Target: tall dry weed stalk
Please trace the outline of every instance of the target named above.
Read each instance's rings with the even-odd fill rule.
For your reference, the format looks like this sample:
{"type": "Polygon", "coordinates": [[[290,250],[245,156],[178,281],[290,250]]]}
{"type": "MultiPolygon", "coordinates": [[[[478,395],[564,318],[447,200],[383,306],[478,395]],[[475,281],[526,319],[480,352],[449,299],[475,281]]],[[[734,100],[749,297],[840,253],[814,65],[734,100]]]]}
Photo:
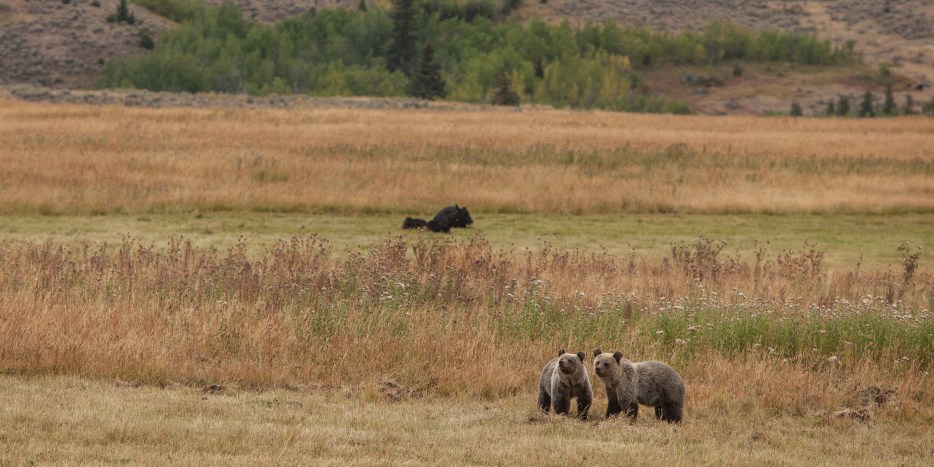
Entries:
{"type": "Polygon", "coordinates": [[[84,374],[162,383],[169,381],[233,381],[248,386],[307,385],[365,385],[392,378],[425,391],[493,396],[523,391],[542,358],[560,347],[587,349],[597,345],[626,348],[626,353],[663,356],[690,369],[709,356],[779,358],[807,366],[835,354],[851,365],[902,359],[917,368],[928,368],[934,349],[934,320],[929,316],[934,277],[916,272],[909,284],[895,271],[826,273],[819,251],[781,252],[773,257],[763,250],[750,260],[723,254],[721,243],[710,239],[673,247],[671,256],[660,261],[544,246],[536,251],[498,250],[478,235],[465,240],[421,240],[412,244],[390,237],[367,253],[335,258],[326,243],[313,235],[282,242],[261,256],[248,255],[245,241],[223,253],[193,248],[185,239],[173,238],[164,249],[126,241],[115,247],[92,245],[75,248],[53,243],[1,243],[0,252],[0,368],[7,372],[84,374]],[[884,294],[896,282],[901,293],[893,303],[884,294]]]}

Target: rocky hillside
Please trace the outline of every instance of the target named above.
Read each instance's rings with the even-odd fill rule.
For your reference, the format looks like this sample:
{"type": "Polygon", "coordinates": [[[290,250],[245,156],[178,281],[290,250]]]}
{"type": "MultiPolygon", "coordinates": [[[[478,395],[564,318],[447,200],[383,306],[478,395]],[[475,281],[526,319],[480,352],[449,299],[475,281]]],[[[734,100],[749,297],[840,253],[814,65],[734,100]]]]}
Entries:
{"type": "MultiPolygon", "coordinates": [[[[668,30],[699,28],[714,20],[728,20],[754,28],[775,28],[815,33],[838,42],[854,41],[872,71],[877,63],[889,63],[897,76],[898,92],[911,92],[916,102],[928,101],[934,93],[930,87],[934,82],[934,0],[822,0],[818,1],[772,0],[546,0],[526,0],[510,19],[522,21],[537,17],[552,21],[568,20],[575,22],[610,20],[668,30]]],[[[115,11],[118,0],[0,0],[0,83],[41,85],[56,88],[75,88],[91,86],[105,61],[141,51],[139,33],[144,29],[157,36],[159,30],[174,24],[135,5],[129,7],[139,21],[133,25],[108,23],[106,17],[115,11]]],[[[714,113],[759,113],[770,109],[783,110],[789,100],[802,100],[806,108],[817,109],[830,96],[842,93],[856,95],[874,84],[867,75],[814,75],[808,70],[749,69],[742,79],[734,79],[724,70],[668,70],[666,75],[653,77],[657,91],[672,93],[688,101],[698,111],[714,113]],[[700,86],[684,82],[686,75],[714,73],[717,86],[700,86]]],[[[249,17],[269,23],[315,8],[341,6],[356,8],[360,0],[235,0],[249,17]]],[[[389,0],[366,0],[368,4],[388,5],[389,0]]],[[[206,0],[218,4],[225,0],[206,0]]]]}
{"type": "Polygon", "coordinates": [[[144,29],[157,36],[159,30],[172,23],[141,8],[130,7],[137,21],[135,25],[108,23],[106,18],[116,11],[118,0],[18,0],[0,0],[0,83],[29,83],[54,87],[85,87],[93,84],[105,61],[141,51],[139,33],[144,29]]]}

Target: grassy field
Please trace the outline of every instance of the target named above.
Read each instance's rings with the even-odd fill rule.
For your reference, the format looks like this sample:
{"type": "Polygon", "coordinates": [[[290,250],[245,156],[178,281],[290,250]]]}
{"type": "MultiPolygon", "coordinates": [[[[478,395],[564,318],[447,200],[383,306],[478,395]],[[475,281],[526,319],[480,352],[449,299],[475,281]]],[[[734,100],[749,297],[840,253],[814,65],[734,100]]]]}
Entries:
{"type": "Polygon", "coordinates": [[[119,107],[53,106],[13,102],[0,107],[0,214],[86,214],[237,211],[242,212],[356,213],[430,211],[453,201],[484,213],[591,214],[642,213],[880,213],[931,212],[934,208],[934,161],[929,150],[934,121],[924,117],[865,121],[730,117],[722,118],[546,111],[521,112],[497,110],[469,112],[326,109],[309,110],[139,109],[119,107]]]}
{"type": "Polygon", "coordinates": [[[168,388],[136,387],[119,382],[64,377],[48,378],[0,377],[0,464],[126,463],[247,465],[259,463],[337,465],[443,464],[448,465],[613,465],[634,462],[644,465],[701,464],[852,464],[925,465],[933,455],[929,422],[911,409],[886,408],[868,425],[837,419],[815,410],[799,415],[778,414],[759,405],[751,384],[738,394],[724,394],[722,385],[714,381],[693,384],[694,407],[684,425],[677,428],[643,419],[637,424],[616,420],[583,423],[536,415],[527,397],[507,397],[491,401],[428,398],[393,401],[348,390],[337,392],[275,390],[259,392],[227,388],[215,394],[184,386],[168,388]]]}
{"type": "MultiPolygon", "coordinates": [[[[901,267],[902,256],[897,248],[904,242],[925,246],[934,245],[934,214],[790,214],[774,215],[752,214],[736,215],[714,214],[629,214],[576,216],[486,213],[473,209],[475,224],[469,229],[451,232],[456,239],[480,234],[495,247],[515,249],[538,249],[547,243],[556,247],[622,255],[634,254],[658,258],[670,254],[672,245],[695,242],[701,236],[725,241],[727,252],[749,257],[758,246],[775,253],[785,250],[800,250],[812,244],[825,253],[826,263],[834,268],[851,268],[857,265],[878,269],[901,267]]],[[[77,216],[8,215],[0,217],[0,240],[45,240],[76,246],[85,243],[107,243],[115,246],[127,238],[162,247],[172,235],[180,235],[197,247],[223,251],[237,244],[241,237],[246,238],[248,251],[258,253],[268,250],[277,242],[294,235],[316,234],[329,242],[335,254],[364,253],[390,237],[401,236],[410,241],[431,238],[433,234],[400,230],[402,214],[347,214],[239,213],[222,212],[202,214],[164,214],[77,216]]],[[[430,218],[432,211],[414,211],[407,214],[430,218]]]]}
{"type": "Polygon", "coordinates": [[[5,103],[0,109],[0,445],[0,462],[281,462],[608,464],[639,455],[648,463],[924,463],[932,457],[934,325],[934,279],[924,250],[934,242],[934,175],[929,143],[934,121],[917,118],[864,121],[644,116],[548,111],[432,111],[145,109],[5,103]],[[675,366],[687,382],[686,424],[672,428],[644,417],[634,425],[601,417],[606,402],[599,381],[592,422],[582,423],[537,415],[533,404],[538,371],[559,348],[588,351],[595,347],[622,351],[633,360],[661,359],[675,366]],[[404,215],[425,216],[454,201],[469,207],[477,224],[448,236],[398,230],[404,215]]]}

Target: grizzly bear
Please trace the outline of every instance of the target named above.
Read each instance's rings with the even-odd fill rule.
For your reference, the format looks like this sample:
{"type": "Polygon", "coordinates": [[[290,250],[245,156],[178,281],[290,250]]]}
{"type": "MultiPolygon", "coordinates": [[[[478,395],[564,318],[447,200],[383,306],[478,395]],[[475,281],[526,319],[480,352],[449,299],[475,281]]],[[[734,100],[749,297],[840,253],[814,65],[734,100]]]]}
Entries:
{"type": "Polygon", "coordinates": [[[556,414],[567,415],[570,408],[570,402],[572,398],[577,398],[578,419],[586,420],[593,396],[591,383],[583,362],[585,355],[583,351],[576,354],[566,353],[565,349],[561,349],[557,357],[548,362],[543,368],[540,378],[538,402],[539,407],[544,413],[548,413],[552,405],[556,414]]]}
{"type": "Polygon", "coordinates": [[[604,353],[597,347],[594,351],[595,358],[594,363],[595,374],[604,382],[608,398],[607,417],[612,417],[624,411],[634,420],[638,416],[638,404],[654,407],[656,418],[671,423],[681,423],[683,416],[684,394],[684,382],[675,370],[667,364],[657,361],[650,361],[634,363],[624,358],[622,352],[604,353]]]}
{"type": "Polygon", "coordinates": [[[426,222],[425,220],[417,218],[406,217],[402,227],[404,229],[427,229],[433,232],[440,233],[449,233],[451,228],[465,228],[472,224],[473,221],[467,208],[454,205],[443,208],[436,214],[432,220],[426,222]]]}
{"type": "Polygon", "coordinates": [[[406,217],[402,225],[402,229],[424,229],[428,227],[428,223],[424,220],[418,218],[406,217]]]}

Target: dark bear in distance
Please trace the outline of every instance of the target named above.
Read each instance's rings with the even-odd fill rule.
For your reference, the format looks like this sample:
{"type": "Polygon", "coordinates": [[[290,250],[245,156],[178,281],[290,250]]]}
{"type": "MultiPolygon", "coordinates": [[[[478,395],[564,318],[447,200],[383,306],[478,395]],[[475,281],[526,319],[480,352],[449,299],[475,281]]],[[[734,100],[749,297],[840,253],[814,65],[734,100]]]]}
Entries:
{"type": "Polygon", "coordinates": [[[406,217],[402,226],[403,229],[424,229],[428,227],[428,223],[425,220],[411,217],[406,217]]]}
{"type": "Polygon", "coordinates": [[[428,224],[429,231],[438,232],[449,232],[451,227],[458,228],[465,228],[473,223],[473,221],[467,208],[455,205],[453,206],[448,206],[440,210],[428,224]]]}
{"type": "Polygon", "coordinates": [[[403,224],[403,229],[415,229],[426,228],[434,232],[449,233],[451,228],[465,228],[472,224],[473,221],[467,208],[455,205],[445,207],[438,212],[431,221],[427,222],[421,219],[407,217],[403,224]]]}
{"type": "Polygon", "coordinates": [[[439,211],[432,220],[444,224],[449,225],[449,228],[465,228],[472,224],[473,221],[467,208],[456,205],[446,207],[439,211]]]}

